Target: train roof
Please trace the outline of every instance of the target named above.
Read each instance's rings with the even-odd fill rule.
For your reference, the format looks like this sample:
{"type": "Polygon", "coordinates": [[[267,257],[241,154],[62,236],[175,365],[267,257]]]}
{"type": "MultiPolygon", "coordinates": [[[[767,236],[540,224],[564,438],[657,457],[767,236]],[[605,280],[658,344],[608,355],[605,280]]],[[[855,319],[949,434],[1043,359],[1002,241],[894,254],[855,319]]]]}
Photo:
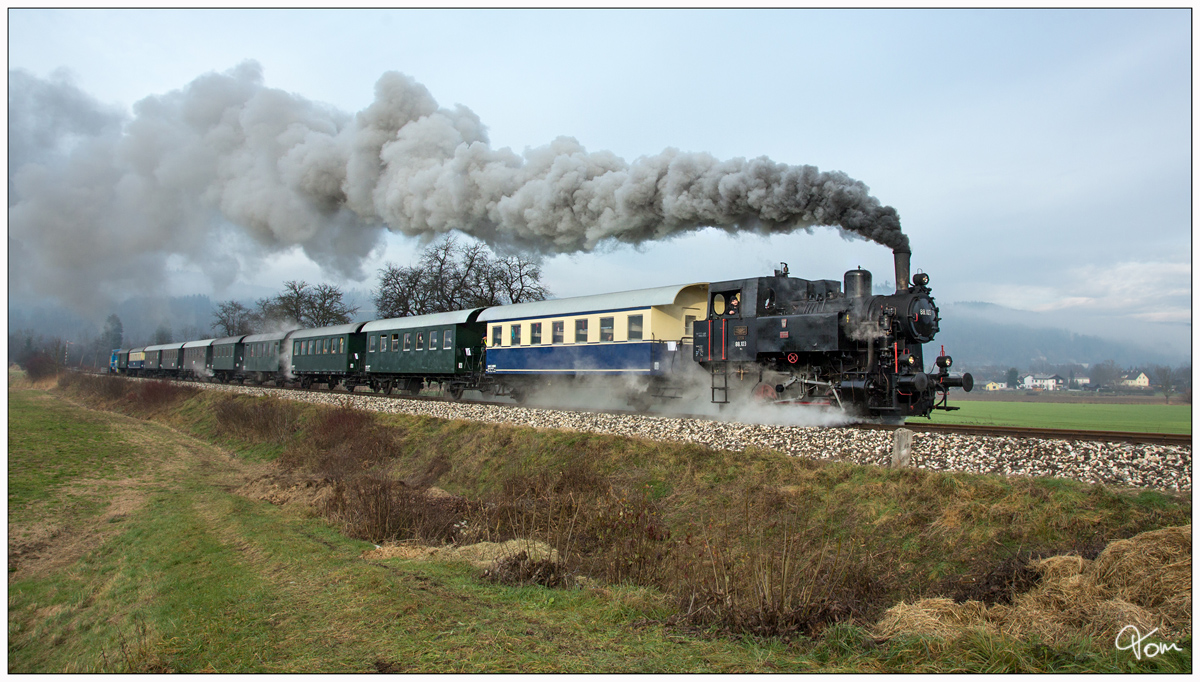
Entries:
{"type": "Polygon", "coordinates": [[[695,286],[705,286],[705,283],[684,284],[595,295],[540,301],[488,308],[476,319],[481,322],[570,315],[642,308],[664,305],[673,305],[682,291],[695,286]]]}
{"type": "Polygon", "coordinates": [[[235,336],[224,337],[213,340],[213,345],[224,345],[240,343],[246,335],[237,335],[235,336]]]}
{"type": "Polygon", "coordinates": [[[396,330],[423,327],[453,325],[475,322],[477,315],[486,308],[476,308],[472,309],[456,311],[370,321],[363,325],[360,331],[365,332],[371,332],[381,330],[396,330]]]}
{"type": "Polygon", "coordinates": [[[191,341],[183,343],[183,348],[205,347],[212,345],[215,339],[206,339],[204,340],[191,341]]]}
{"type": "Polygon", "coordinates": [[[250,343],[266,341],[272,341],[285,339],[290,334],[297,331],[295,328],[291,330],[259,334],[245,336],[242,341],[244,343],[250,343]]]}
{"type": "Polygon", "coordinates": [[[320,328],[298,330],[292,333],[292,338],[296,339],[336,335],[352,333],[356,333],[364,323],[354,323],[324,327],[320,328]]]}
{"type": "Polygon", "coordinates": [[[145,347],[145,352],[151,352],[165,350],[177,350],[183,347],[184,342],[176,342],[178,343],[159,344],[145,347]]]}

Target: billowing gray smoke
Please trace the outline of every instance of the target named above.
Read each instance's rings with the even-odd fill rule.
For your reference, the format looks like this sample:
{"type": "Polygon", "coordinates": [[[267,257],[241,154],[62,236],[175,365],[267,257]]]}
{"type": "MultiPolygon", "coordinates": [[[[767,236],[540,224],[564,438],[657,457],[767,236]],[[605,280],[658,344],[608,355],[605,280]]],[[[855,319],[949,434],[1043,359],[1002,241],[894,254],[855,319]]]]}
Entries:
{"type": "Polygon", "coordinates": [[[389,71],[377,81],[375,102],[354,117],[263,85],[260,66],[249,61],[226,73],[202,75],[182,89],[136,102],[131,119],[118,115],[60,78],[44,81],[21,72],[10,72],[10,284],[53,294],[84,311],[161,281],[166,257],[175,253],[202,267],[219,288],[237,277],[233,248],[260,254],[298,247],[328,271],[361,280],[361,261],[378,245],[384,228],[425,237],[458,230],[497,246],[549,254],[588,251],[605,242],[642,243],[713,226],[730,231],[787,232],[826,224],[894,248],[908,245],[894,208],[881,206],[865,185],[842,174],[758,159],[721,161],[707,154],[667,151],[628,163],[608,152],[589,152],[569,137],[520,154],[490,147],[484,125],[467,107],[439,108],[427,89],[407,76],[389,71]]]}

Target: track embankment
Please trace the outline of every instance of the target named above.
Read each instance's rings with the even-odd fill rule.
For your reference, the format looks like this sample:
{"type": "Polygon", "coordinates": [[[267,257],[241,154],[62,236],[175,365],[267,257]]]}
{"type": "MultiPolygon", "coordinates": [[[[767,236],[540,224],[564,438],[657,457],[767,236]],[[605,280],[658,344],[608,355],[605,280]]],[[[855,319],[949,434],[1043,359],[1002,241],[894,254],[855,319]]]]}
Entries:
{"type": "MultiPolygon", "coordinates": [[[[349,404],[363,410],[536,427],[562,429],[701,444],[718,449],[738,451],[753,447],[772,449],[795,456],[846,461],[860,464],[889,465],[891,458],[893,436],[890,431],[736,423],[706,419],[574,411],[433,400],[403,400],[359,394],[289,391],[286,398],[321,404],[349,404]]],[[[915,432],[911,456],[912,466],[934,470],[1028,476],[1057,476],[1091,483],[1181,491],[1191,491],[1192,447],[1188,446],[1022,437],[915,432]]],[[[278,395],[275,389],[198,383],[203,388],[261,395],[278,395]]]]}

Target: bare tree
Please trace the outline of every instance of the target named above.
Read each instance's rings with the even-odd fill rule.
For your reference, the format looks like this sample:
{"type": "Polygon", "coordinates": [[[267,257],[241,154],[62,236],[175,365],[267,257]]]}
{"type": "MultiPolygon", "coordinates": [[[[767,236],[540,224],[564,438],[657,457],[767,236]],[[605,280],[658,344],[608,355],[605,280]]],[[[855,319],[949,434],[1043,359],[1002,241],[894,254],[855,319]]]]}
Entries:
{"type": "Polygon", "coordinates": [[[1114,387],[1121,375],[1121,370],[1113,360],[1107,360],[1092,367],[1090,377],[1092,383],[1100,387],[1106,387],[1110,388],[1114,387]]]}
{"type": "Polygon", "coordinates": [[[503,259],[494,257],[483,244],[475,243],[463,246],[452,236],[425,248],[416,266],[399,266],[389,263],[380,272],[380,283],[372,297],[380,317],[400,317],[546,299],[550,292],[540,283],[540,261],[520,256],[511,256],[503,259]]]}
{"type": "Polygon", "coordinates": [[[1166,365],[1155,365],[1150,368],[1150,377],[1153,385],[1163,392],[1166,404],[1169,404],[1171,395],[1176,392],[1177,384],[1177,371],[1166,365]]]}
{"type": "Polygon", "coordinates": [[[256,305],[256,312],[259,319],[257,326],[261,331],[270,326],[304,325],[306,321],[306,316],[312,305],[313,292],[305,281],[287,281],[284,285],[284,291],[272,298],[257,300],[256,305]]]}
{"type": "Polygon", "coordinates": [[[245,335],[253,332],[256,319],[254,312],[237,301],[227,301],[218,304],[217,309],[213,314],[213,328],[216,333],[225,337],[245,335]]]}
{"type": "Polygon", "coordinates": [[[349,323],[352,318],[359,308],[355,306],[350,306],[343,301],[343,293],[338,286],[327,284],[319,284],[312,289],[308,297],[308,308],[304,312],[304,322],[313,327],[322,327],[349,323]]]}

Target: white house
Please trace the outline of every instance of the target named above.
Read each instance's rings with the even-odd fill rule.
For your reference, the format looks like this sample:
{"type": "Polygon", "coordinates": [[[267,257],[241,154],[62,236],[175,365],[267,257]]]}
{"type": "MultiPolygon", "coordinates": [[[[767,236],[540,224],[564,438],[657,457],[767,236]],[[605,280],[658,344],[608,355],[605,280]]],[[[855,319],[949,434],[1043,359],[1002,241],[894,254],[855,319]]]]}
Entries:
{"type": "Polygon", "coordinates": [[[1021,383],[1024,388],[1029,389],[1056,390],[1062,390],[1065,386],[1066,382],[1063,377],[1056,374],[1052,375],[1043,375],[1034,374],[1021,377],[1021,383]]]}
{"type": "Polygon", "coordinates": [[[1149,377],[1143,372],[1135,372],[1123,376],[1119,383],[1123,387],[1148,389],[1150,385],[1149,377]]]}

